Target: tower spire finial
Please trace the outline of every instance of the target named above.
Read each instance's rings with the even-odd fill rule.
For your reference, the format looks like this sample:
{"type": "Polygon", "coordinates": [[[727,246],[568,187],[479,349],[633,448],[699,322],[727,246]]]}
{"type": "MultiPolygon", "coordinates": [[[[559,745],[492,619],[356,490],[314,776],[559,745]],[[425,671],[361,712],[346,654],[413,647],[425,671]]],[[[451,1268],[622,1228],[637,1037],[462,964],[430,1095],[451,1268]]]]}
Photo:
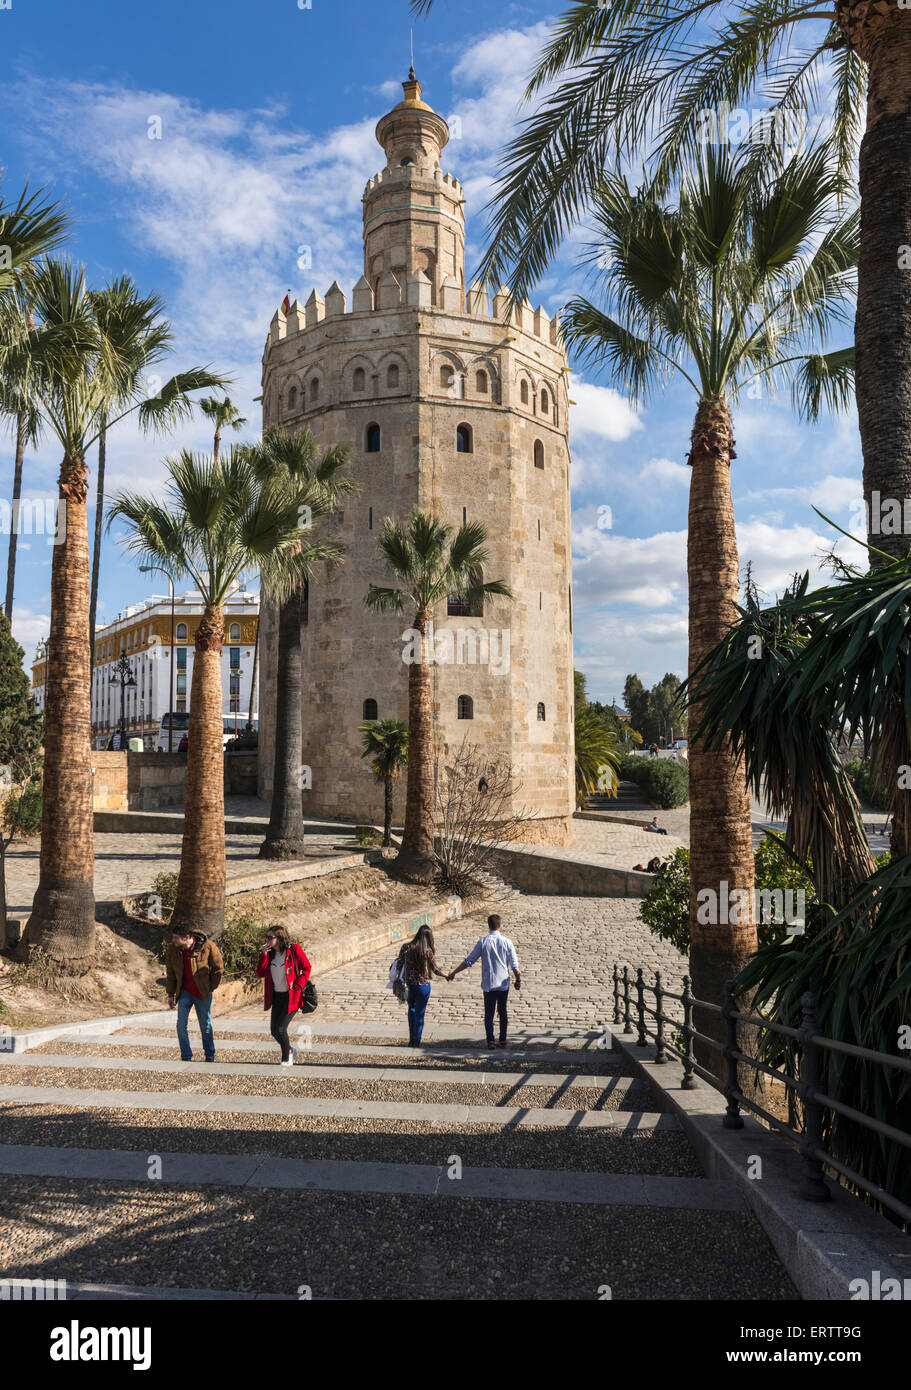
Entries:
{"type": "Polygon", "coordinates": [[[410,31],[410,58],[409,81],[416,81],[416,76],[414,68],[414,55],[413,32],[413,27],[410,31]]]}

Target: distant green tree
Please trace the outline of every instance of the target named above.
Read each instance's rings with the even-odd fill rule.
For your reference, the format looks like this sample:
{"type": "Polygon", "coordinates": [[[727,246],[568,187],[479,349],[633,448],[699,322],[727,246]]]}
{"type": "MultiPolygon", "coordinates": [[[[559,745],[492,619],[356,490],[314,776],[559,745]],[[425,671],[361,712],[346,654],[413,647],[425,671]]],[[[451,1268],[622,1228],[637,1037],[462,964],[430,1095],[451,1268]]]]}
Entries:
{"type": "Polygon", "coordinates": [[[29,682],[23,666],[24,652],[12,635],[9,619],[0,612],[0,765],[10,766],[12,779],[16,782],[19,764],[40,748],[43,737],[43,718],[29,694],[29,682]]]}
{"type": "Polygon", "coordinates": [[[637,675],[631,674],[626,677],[624,685],[624,702],[626,709],[629,714],[632,727],[638,730],[646,740],[650,742],[647,728],[649,717],[649,693],[637,675]]]}

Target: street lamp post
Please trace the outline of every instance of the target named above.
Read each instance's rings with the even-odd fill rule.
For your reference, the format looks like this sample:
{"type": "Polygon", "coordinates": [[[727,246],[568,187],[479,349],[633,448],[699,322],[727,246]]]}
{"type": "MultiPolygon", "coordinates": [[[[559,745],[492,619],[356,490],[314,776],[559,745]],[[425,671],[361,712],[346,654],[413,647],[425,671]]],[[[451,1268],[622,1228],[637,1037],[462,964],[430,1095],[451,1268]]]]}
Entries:
{"type": "Polygon", "coordinates": [[[132,674],[129,661],[124,651],[120,656],[109,678],[111,683],[120,687],[120,748],[122,752],[125,748],[126,742],[125,717],[125,690],[136,686],[136,681],[132,674]]]}
{"type": "Polygon", "coordinates": [[[139,567],[142,573],[158,572],[164,574],[168,581],[171,607],[170,654],[169,693],[168,737],[168,752],[172,753],[173,726],[174,668],[175,618],[175,592],[173,580],[169,572],[162,567],[148,565],[139,567]]]}

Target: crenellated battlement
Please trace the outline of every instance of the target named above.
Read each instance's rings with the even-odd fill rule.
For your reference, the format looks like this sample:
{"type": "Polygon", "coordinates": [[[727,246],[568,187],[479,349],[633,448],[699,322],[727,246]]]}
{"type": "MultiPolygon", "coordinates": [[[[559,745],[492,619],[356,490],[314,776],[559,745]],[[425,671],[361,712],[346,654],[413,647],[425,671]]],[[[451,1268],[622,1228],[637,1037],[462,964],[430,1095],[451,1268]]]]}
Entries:
{"type": "Polygon", "coordinates": [[[550,317],[541,304],[535,309],[527,299],[508,312],[509,294],[502,286],[491,302],[487,288],[478,282],[473,282],[464,298],[461,286],[449,276],[442,281],[436,306],[432,302],[432,283],[425,272],[416,270],[402,277],[387,272],[378,284],[379,303],[367,277],[362,275],[353,288],[350,308],[345,294],[337,280],[328,288],[324,299],[314,287],[304,307],[296,297],[286,314],[279,308],[273,317],[265,347],[266,356],[270,346],[318,327],[335,318],[351,319],[368,314],[418,309],[441,315],[459,315],[503,328],[513,328],[562,352],[563,342],[558,319],[550,317]]]}
{"type": "Polygon", "coordinates": [[[419,182],[430,183],[453,194],[458,200],[465,202],[461,183],[455,176],[444,172],[438,167],[411,164],[405,166],[385,167],[366,182],[363,198],[364,201],[380,187],[406,183],[419,182]]]}

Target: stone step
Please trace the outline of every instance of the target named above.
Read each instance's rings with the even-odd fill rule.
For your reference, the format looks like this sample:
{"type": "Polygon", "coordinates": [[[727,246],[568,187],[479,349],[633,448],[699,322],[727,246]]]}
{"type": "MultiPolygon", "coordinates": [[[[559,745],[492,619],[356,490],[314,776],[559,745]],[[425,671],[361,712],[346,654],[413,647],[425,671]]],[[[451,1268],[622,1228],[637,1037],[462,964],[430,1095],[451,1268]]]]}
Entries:
{"type": "MultiPolygon", "coordinates": [[[[300,1059],[315,1056],[330,1058],[346,1056],[380,1058],[416,1065],[430,1061],[460,1060],[501,1070],[513,1063],[523,1062],[531,1066],[562,1064],[568,1069],[579,1066],[603,1068],[604,1074],[615,1072],[624,1060],[617,1049],[573,1049],[545,1048],[527,1049],[510,1045],[505,1049],[488,1049],[484,1046],[469,1047],[442,1043],[424,1046],[415,1053],[403,1043],[397,1045],[309,1041],[292,1032],[290,1036],[300,1059]]],[[[162,1048],[167,1045],[171,1056],[177,1046],[176,1039],[164,1034],[140,1033],[100,1034],[83,1035],[70,1041],[62,1037],[33,1050],[32,1055],[48,1056],[43,1047],[51,1048],[56,1055],[115,1055],[117,1050],[129,1048],[162,1048]],[[61,1044],[69,1049],[66,1054],[61,1054],[61,1044]]],[[[216,1035],[217,1054],[276,1051],[277,1046],[271,1036],[231,1038],[218,1031],[216,1035]]],[[[191,1036],[195,1049],[200,1046],[197,1033],[191,1036]]]]}
{"type": "Polygon", "coordinates": [[[475,1124],[499,1127],[599,1128],[631,1133],[643,1130],[675,1130],[678,1123],[669,1116],[652,1112],[455,1104],[352,1100],[306,1096],[223,1095],[200,1092],[159,1092],[91,1090],[64,1086],[19,1085],[0,1085],[0,1102],[78,1107],[90,1112],[97,1109],[204,1112],[208,1114],[233,1114],[316,1116],[352,1119],[370,1119],[453,1125],[475,1124]]]}
{"type": "MultiPolygon", "coordinates": [[[[289,1030],[304,1026],[309,1027],[312,1039],[330,1041],[337,1038],[367,1041],[374,1039],[402,1043],[407,1037],[407,1024],[403,1015],[401,1024],[387,1024],[344,1020],[320,1021],[315,1014],[295,1018],[289,1030]]],[[[595,1050],[604,1034],[597,1029],[511,1028],[506,1051],[539,1047],[595,1050]]],[[[477,1026],[442,1022],[427,1022],[424,1029],[423,1046],[474,1046],[484,1048],[483,1030],[477,1026]]],[[[216,1036],[245,1035],[271,1037],[268,1017],[260,1011],[253,1019],[248,1015],[221,1015],[212,1020],[216,1036]]],[[[175,1037],[175,1013],[171,1011],[142,1020],[143,1032],[150,1035],[160,1033],[175,1037]]],[[[74,1040],[97,1035],[83,1024],[77,1032],[57,1034],[60,1040],[74,1040]]],[[[190,1037],[198,1036],[195,1016],[191,1015],[190,1037]]],[[[107,1036],[115,1037],[133,1031],[128,1025],[107,1036]]],[[[606,1008],[603,1017],[606,1022],[609,1016],[606,1008]]],[[[103,1030],[96,1030],[100,1038],[103,1030]]]]}
{"type": "MultiPolygon", "coordinates": [[[[484,1199],[656,1207],[709,1211],[745,1211],[745,1204],[733,1181],[568,1171],[459,1166],[455,1177],[453,1163],[436,1165],[295,1159],[248,1155],[169,1153],[156,1156],[161,1163],[153,1181],[192,1187],[202,1185],[407,1195],[461,1199],[484,1199]]],[[[0,1176],[62,1178],[149,1183],[149,1152],[0,1145],[0,1176]]]]}
{"type": "Polygon", "coordinates": [[[646,1299],[790,1301],[795,1291],[754,1218],[741,1211],[530,1199],[430,1201],[425,1193],[361,1192],[207,1184],[198,1188],[174,1183],[10,1176],[0,1179],[6,1213],[4,1237],[13,1253],[4,1273],[13,1279],[48,1274],[74,1283],[142,1287],[172,1284],[175,1289],[213,1289],[327,1299],[486,1300],[543,1299],[638,1302],[646,1299]]]}
{"type": "MultiPolygon", "coordinates": [[[[612,1092],[628,1090],[634,1079],[627,1076],[562,1073],[432,1069],[425,1073],[418,1068],[354,1066],[340,1064],[335,1066],[314,1064],[302,1058],[278,1075],[302,1079],[367,1082],[371,1081],[410,1084],[493,1086],[550,1086],[556,1089],[588,1089],[612,1092]]],[[[67,1067],[80,1070],[153,1072],[179,1075],[268,1077],[275,1078],[278,1063],[216,1062],[171,1060],[30,1052],[14,1055],[7,1063],[12,1070],[67,1067]]]]}

